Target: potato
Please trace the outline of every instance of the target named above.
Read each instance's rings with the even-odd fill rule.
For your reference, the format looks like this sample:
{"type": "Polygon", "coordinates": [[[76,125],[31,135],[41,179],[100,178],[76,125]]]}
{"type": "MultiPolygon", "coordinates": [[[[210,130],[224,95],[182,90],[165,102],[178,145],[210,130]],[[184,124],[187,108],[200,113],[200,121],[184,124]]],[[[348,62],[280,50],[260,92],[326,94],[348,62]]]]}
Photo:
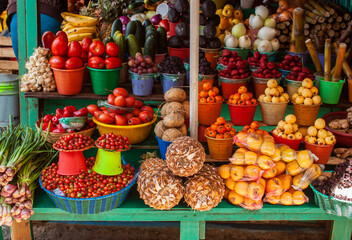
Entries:
{"type": "Polygon", "coordinates": [[[189,112],[190,114],[190,102],[188,101],[184,101],[182,104],[184,108],[185,112],[185,119],[189,119],[190,117],[189,112]]]}
{"type": "Polygon", "coordinates": [[[163,116],[163,117],[167,115],[166,112],[167,107],[169,103],[166,103],[162,106],[161,111],[161,116],[163,116]]]}
{"type": "Polygon", "coordinates": [[[161,139],[164,133],[167,129],[167,128],[164,124],[162,119],[161,121],[159,121],[156,125],[154,129],[154,131],[157,137],[161,139]]]}
{"type": "Polygon", "coordinates": [[[182,134],[184,136],[186,136],[188,132],[188,130],[185,124],[184,123],[181,127],[177,128],[182,134]]]}
{"type": "Polygon", "coordinates": [[[162,140],[166,141],[170,141],[171,142],[178,138],[178,137],[182,137],[183,136],[181,132],[175,128],[170,128],[165,131],[163,135],[162,140]]]}
{"type": "Polygon", "coordinates": [[[185,116],[185,112],[184,108],[182,104],[178,102],[170,102],[172,103],[168,103],[168,104],[165,111],[166,111],[166,115],[169,115],[171,113],[180,113],[184,116],[185,116]]]}
{"type": "Polygon", "coordinates": [[[171,88],[171,89],[167,91],[164,95],[165,100],[168,102],[178,102],[182,103],[186,98],[186,93],[183,89],[179,88],[171,88]]]}
{"type": "Polygon", "coordinates": [[[185,120],[182,114],[180,113],[172,113],[165,116],[163,121],[165,126],[169,128],[176,128],[181,127],[184,123],[185,120]]]}

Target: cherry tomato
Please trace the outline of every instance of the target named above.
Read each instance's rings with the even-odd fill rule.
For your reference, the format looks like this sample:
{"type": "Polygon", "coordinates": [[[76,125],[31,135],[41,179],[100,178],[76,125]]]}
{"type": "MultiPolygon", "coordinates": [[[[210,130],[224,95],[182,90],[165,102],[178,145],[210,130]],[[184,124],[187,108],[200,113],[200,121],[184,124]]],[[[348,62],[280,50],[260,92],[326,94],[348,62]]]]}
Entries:
{"type": "Polygon", "coordinates": [[[63,31],[59,31],[56,33],[56,37],[62,37],[65,41],[67,46],[68,42],[68,39],[67,34],[63,31]]]}
{"type": "Polygon", "coordinates": [[[73,57],[66,60],[65,64],[65,68],[68,69],[78,69],[83,67],[83,62],[81,58],[77,57],[73,57]]]}
{"type": "Polygon", "coordinates": [[[102,122],[103,123],[110,124],[114,122],[115,122],[114,116],[113,118],[111,115],[104,113],[102,114],[98,117],[98,121],[102,122]]]}
{"type": "Polygon", "coordinates": [[[110,57],[104,60],[104,61],[106,69],[114,69],[118,68],[122,66],[122,62],[121,62],[120,58],[116,57],[110,57]]]}
{"type": "Polygon", "coordinates": [[[105,51],[108,56],[112,57],[116,57],[118,56],[120,51],[119,46],[119,45],[114,42],[110,42],[106,44],[105,51]]]}
{"type": "Polygon", "coordinates": [[[87,37],[85,38],[81,41],[81,46],[83,51],[88,52],[89,52],[89,46],[91,45],[92,41],[90,38],[87,37]]]}
{"type": "Polygon", "coordinates": [[[139,119],[142,121],[140,122],[147,123],[153,120],[154,114],[149,111],[142,111],[139,115],[139,119]]]}
{"type": "Polygon", "coordinates": [[[116,97],[114,101],[114,105],[116,106],[123,107],[126,105],[126,101],[125,97],[124,97],[120,95],[116,97]]]}
{"type": "Polygon", "coordinates": [[[128,94],[127,90],[126,90],[123,88],[115,88],[113,92],[114,96],[118,96],[120,95],[126,98],[127,96],[128,98],[128,94]]]}
{"type": "Polygon", "coordinates": [[[95,69],[103,69],[105,65],[104,62],[104,60],[100,57],[93,57],[89,59],[88,62],[88,66],[95,69]]]}
{"type": "Polygon", "coordinates": [[[141,101],[137,100],[135,100],[134,106],[137,108],[141,108],[143,105],[143,103],[141,101]]]}
{"type": "Polygon", "coordinates": [[[152,108],[149,106],[143,106],[141,109],[141,111],[149,111],[154,114],[154,112],[153,108],[152,108]]]}
{"type": "Polygon", "coordinates": [[[65,56],[67,51],[67,42],[61,37],[56,37],[52,43],[51,48],[51,50],[54,56],[65,56]]]}
{"type": "Polygon", "coordinates": [[[89,47],[89,51],[95,56],[103,56],[103,55],[105,51],[105,47],[103,43],[99,41],[94,41],[94,43],[93,41],[89,47]]]}
{"type": "Polygon", "coordinates": [[[107,100],[108,103],[112,105],[114,105],[115,97],[113,94],[109,94],[107,100]]]}
{"type": "Polygon", "coordinates": [[[118,115],[116,115],[115,118],[115,124],[118,125],[127,125],[128,121],[127,120],[124,116],[118,115]]]}
{"type": "Polygon", "coordinates": [[[141,124],[141,120],[137,117],[134,117],[128,120],[128,125],[137,125],[141,124]]]}
{"type": "Polygon", "coordinates": [[[132,96],[130,96],[126,98],[126,107],[133,107],[135,103],[135,98],[132,96]]]}
{"type": "Polygon", "coordinates": [[[49,63],[52,68],[61,69],[65,68],[65,59],[63,57],[59,56],[54,56],[50,58],[49,63]]]}
{"type": "Polygon", "coordinates": [[[81,57],[82,52],[82,48],[79,42],[75,41],[73,41],[69,43],[68,48],[68,57],[81,57]]]}
{"type": "Polygon", "coordinates": [[[42,44],[44,48],[52,49],[51,48],[52,42],[53,42],[55,38],[55,34],[50,31],[46,31],[42,36],[42,44]]]}

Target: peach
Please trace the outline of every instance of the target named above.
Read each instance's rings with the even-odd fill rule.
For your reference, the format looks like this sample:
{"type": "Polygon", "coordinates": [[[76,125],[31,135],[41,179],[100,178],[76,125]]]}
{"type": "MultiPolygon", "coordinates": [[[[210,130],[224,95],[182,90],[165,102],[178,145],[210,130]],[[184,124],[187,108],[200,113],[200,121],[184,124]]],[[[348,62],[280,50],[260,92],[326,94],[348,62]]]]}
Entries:
{"type": "Polygon", "coordinates": [[[276,178],[280,179],[283,185],[284,192],[285,191],[287,190],[290,189],[292,182],[292,177],[290,175],[286,174],[282,174],[280,175],[276,178]]]}
{"type": "Polygon", "coordinates": [[[331,145],[331,144],[335,144],[336,143],[336,139],[335,136],[329,136],[326,138],[325,139],[326,144],[331,145]]]}
{"type": "Polygon", "coordinates": [[[279,86],[277,88],[280,94],[284,93],[284,91],[283,87],[279,86]]]}
{"type": "Polygon", "coordinates": [[[246,149],[247,148],[242,147],[238,149],[238,151],[237,149],[235,153],[245,153],[249,151],[246,149]]]}
{"type": "Polygon", "coordinates": [[[236,182],[231,178],[229,178],[225,180],[225,184],[228,189],[233,190],[235,189],[236,182]]]}
{"type": "Polygon", "coordinates": [[[304,169],[300,167],[300,166],[296,160],[295,161],[289,162],[287,165],[287,171],[291,176],[295,176],[303,172],[304,169]]]}
{"type": "Polygon", "coordinates": [[[288,134],[287,137],[287,139],[294,140],[296,139],[294,134],[288,134]]]}
{"type": "Polygon", "coordinates": [[[307,88],[303,89],[302,94],[303,97],[307,98],[311,98],[313,95],[310,89],[305,89],[307,88]]]}
{"type": "Polygon", "coordinates": [[[282,95],[286,100],[287,101],[291,100],[289,98],[289,94],[287,93],[282,93],[282,95]]]}
{"type": "Polygon", "coordinates": [[[251,135],[248,135],[247,142],[248,148],[253,150],[255,151],[259,151],[263,142],[263,140],[259,135],[255,134],[251,135]]]}
{"type": "Polygon", "coordinates": [[[235,184],[234,191],[238,194],[244,197],[246,197],[248,194],[248,190],[249,184],[248,182],[240,181],[235,184]]]}
{"type": "Polygon", "coordinates": [[[293,204],[296,205],[301,205],[308,201],[307,197],[305,196],[304,192],[300,191],[296,191],[292,194],[293,204]]]}
{"type": "Polygon", "coordinates": [[[324,140],[327,136],[328,138],[328,134],[326,130],[324,129],[319,129],[318,132],[317,137],[319,138],[323,138],[324,140]]]}
{"type": "Polygon", "coordinates": [[[292,98],[291,98],[293,102],[295,102],[297,98],[298,96],[299,98],[299,94],[298,93],[294,93],[292,96],[292,98]]]}
{"type": "Polygon", "coordinates": [[[280,102],[280,98],[275,96],[273,97],[272,98],[272,103],[279,103],[280,102]]]}
{"type": "Polygon", "coordinates": [[[248,186],[248,193],[246,197],[247,197],[254,200],[260,200],[263,196],[265,192],[265,187],[262,186],[262,185],[255,182],[250,182],[248,186]]]}
{"type": "Polygon", "coordinates": [[[253,165],[249,165],[251,166],[247,166],[244,171],[244,179],[252,180],[256,180],[260,177],[261,173],[261,171],[262,171],[260,167],[253,165]]]}
{"type": "Polygon", "coordinates": [[[272,97],[270,95],[266,95],[263,100],[265,102],[271,102],[272,101],[272,97]]]}
{"type": "Polygon", "coordinates": [[[298,130],[294,135],[297,140],[300,139],[304,138],[303,137],[303,136],[298,130]]]}
{"type": "Polygon", "coordinates": [[[286,123],[291,124],[297,123],[296,122],[296,116],[292,114],[290,114],[286,116],[285,119],[286,123]]]}
{"type": "Polygon", "coordinates": [[[279,145],[279,149],[281,153],[282,152],[287,149],[291,149],[288,145],[282,144],[283,145],[279,145]]]}
{"type": "Polygon", "coordinates": [[[297,161],[300,167],[304,168],[305,169],[309,168],[313,163],[313,159],[311,155],[310,151],[306,150],[301,150],[303,151],[298,151],[297,156],[297,161]]]}
{"type": "Polygon", "coordinates": [[[270,88],[266,88],[264,92],[264,96],[270,95],[271,88],[270,90],[270,88]]]}
{"type": "Polygon", "coordinates": [[[283,184],[281,180],[279,178],[275,177],[276,178],[269,179],[266,184],[266,194],[271,195],[276,195],[278,196],[282,194],[283,190],[283,184]]]}
{"type": "Polygon", "coordinates": [[[316,137],[310,136],[307,135],[305,139],[308,143],[312,144],[316,144],[317,140],[316,137]]]}
{"type": "Polygon", "coordinates": [[[279,148],[276,148],[274,155],[272,157],[272,161],[277,162],[281,160],[281,153],[279,148]]]}
{"type": "Polygon", "coordinates": [[[286,102],[289,100],[285,98],[286,97],[282,95],[282,96],[279,97],[279,101],[282,102],[286,102]]]}
{"type": "Polygon", "coordinates": [[[307,129],[309,128],[305,127],[299,127],[298,131],[305,137],[307,134],[307,129]]]}
{"type": "Polygon", "coordinates": [[[265,201],[271,204],[275,205],[280,203],[280,196],[266,196],[265,201]]]}
{"type": "Polygon", "coordinates": [[[262,177],[267,179],[275,177],[277,175],[277,171],[278,171],[275,167],[273,168],[268,169],[263,172],[262,177]]]}
{"type": "Polygon", "coordinates": [[[299,127],[297,123],[294,123],[293,125],[292,123],[293,129],[294,134],[296,132],[297,132],[299,127]]]}
{"type": "Polygon", "coordinates": [[[285,172],[286,168],[286,163],[284,161],[280,161],[276,163],[274,167],[276,170],[277,168],[277,176],[280,175],[285,172]]]}
{"type": "Polygon", "coordinates": [[[296,154],[295,150],[294,150],[290,148],[288,148],[281,152],[281,157],[283,161],[287,162],[291,162],[295,160],[296,158],[296,154]]]}
{"type": "Polygon", "coordinates": [[[228,200],[234,205],[239,205],[244,201],[244,197],[238,194],[234,191],[231,191],[228,196],[228,200]]]}
{"type": "Polygon", "coordinates": [[[266,186],[266,180],[262,178],[259,179],[259,184],[263,186],[265,190],[266,186]]]}
{"type": "Polygon", "coordinates": [[[299,87],[298,92],[299,95],[302,95],[303,89],[304,91],[304,87],[299,87]]]}
{"type": "Polygon", "coordinates": [[[231,166],[230,173],[231,178],[235,181],[238,181],[242,179],[244,175],[244,170],[245,170],[243,166],[238,166],[234,165],[236,166],[231,166]]]}
{"type": "Polygon", "coordinates": [[[219,174],[221,178],[226,179],[228,179],[230,176],[230,171],[231,167],[227,164],[220,166],[218,169],[219,174]]]}
{"type": "Polygon", "coordinates": [[[321,145],[325,145],[326,144],[324,139],[322,138],[318,138],[316,142],[316,144],[321,145]]]}
{"type": "Polygon", "coordinates": [[[250,165],[252,165],[256,163],[257,161],[257,157],[258,157],[256,153],[252,151],[249,151],[245,153],[245,164],[250,165]]]}
{"type": "Polygon", "coordinates": [[[276,150],[276,148],[274,142],[270,141],[264,141],[262,144],[260,149],[261,153],[262,153],[269,156],[275,155],[274,154],[276,150]]]}
{"type": "Polygon", "coordinates": [[[302,82],[302,87],[308,88],[312,88],[313,87],[313,83],[311,79],[307,78],[305,78],[302,82]]]}
{"type": "Polygon", "coordinates": [[[270,142],[274,143],[275,142],[273,137],[271,135],[267,134],[265,135],[263,135],[263,141],[266,142],[270,142]]]}
{"type": "Polygon", "coordinates": [[[239,165],[241,165],[245,163],[245,154],[241,152],[237,152],[237,150],[233,155],[231,161],[233,163],[239,165]]]}
{"type": "Polygon", "coordinates": [[[270,157],[269,157],[265,155],[260,155],[262,156],[259,156],[257,163],[261,169],[265,170],[273,167],[275,164],[270,157]]]}
{"type": "Polygon", "coordinates": [[[314,96],[318,94],[318,88],[314,86],[310,89],[313,95],[314,96]]]}
{"type": "Polygon", "coordinates": [[[231,191],[231,190],[226,187],[225,188],[224,198],[227,199],[228,199],[228,196],[231,191]]]}
{"type": "Polygon", "coordinates": [[[281,195],[280,200],[281,204],[284,205],[292,205],[293,200],[292,198],[292,194],[288,192],[285,192],[281,195]]]}
{"type": "Polygon", "coordinates": [[[292,184],[295,189],[299,189],[303,190],[307,188],[309,186],[310,182],[308,178],[306,177],[304,173],[301,173],[293,177],[292,184]]]}
{"type": "Polygon", "coordinates": [[[264,101],[265,95],[266,94],[261,94],[258,99],[260,101],[264,101]]]}

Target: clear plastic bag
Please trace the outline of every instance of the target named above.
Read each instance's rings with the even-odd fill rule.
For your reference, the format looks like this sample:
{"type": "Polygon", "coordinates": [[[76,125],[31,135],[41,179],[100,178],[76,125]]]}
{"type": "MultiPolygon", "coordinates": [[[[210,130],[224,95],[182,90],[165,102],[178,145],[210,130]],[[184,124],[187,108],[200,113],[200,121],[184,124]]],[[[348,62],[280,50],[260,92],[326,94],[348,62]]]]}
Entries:
{"type": "Polygon", "coordinates": [[[260,167],[255,165],[243,166],[231,164],[226,164],[221,166],[220,166],[218,170],[221,177],[226,180],[230,178],[234,181],[256,181],[260,179],[263,172],[264,172],[260,167]]]}
{"type": "Polygon", "coordinates": [[[234,205],[240,206],[246,209],[253,210],[258,210],[263,208],[263,203],[262,199],[257,200],[253,200],[248,198],[246,198],[240,195],[234,191],[230,191],[227,199],[234,205]]]}
{"type": "Polygon", "coordinates": [[[244,148],[240,148],[233,154],[232,158],[229,159],[232,164],[239,165],[254,165],[258,166],[262,169],[265,170],[274,167],[275,163],[271,158],[271,157],[251,151],[248,150],[244,148]]]}
{"type": "Polygon", "coordinates": [[[286,192],[285,192],[279,196],[265,196],[265,199],[264,197],[263,202],[268,202],[268,203],[276,205],[276,204],[283,205],[292,206],[297,205],[301,205],[305,203],[309,202],[309,198],[305,195],[303,191],[299,191],[295,190],[292,188],[291,188],[286,192]]]}
{"type": "Polygon", "coordinates": [[[238,146],[242,148],[246,148],[251,151],[265,155],[269,156],[273,156],[275,154],[276,150],[276,149],[273,137],[269,135],[264,135],[253,133],[239,132],[234,138],[234,143],[238,146]]]}
{"type": "Polygon", "coordinates": [[[292,187],[296,190],[302,190],[307,189],[311,182],[315,180],[320,176],[324,169],[324,165],[312,164],[310,167],[303,172],[293,177],[292,182],[292,187]]]}
{"type": "Polygon", "coordinates": [[[232,185],[226,184],[227,180],[226,179],[225,183],[227,187],[243,197],[251,199],[257,201],[262,199],[264,195],[266,182],[264,179],[260,178],[259,181],[254,182],[238,181],[231,184],[232,185]]]}
{"type": "Polygon", "coordinates": [[[286,163],[283,161],[278,161],[280,162],[276,162],[274,167],[266,170],[265,169],[262,175],[263,178],[268,179],[273,178],[280,175],[285,172],[286,168],[286,163]]]}
{"type": "Polygon", "coordinates": [[[274,178],[268,179],[267,178],[266,185],[266,194],[265,192],[266,197],[276,196],[280,196],[281,195],[285,192],[290,189],[292,182],[292,178],[290,175],[284,174],[282,174],[274,178]]]}

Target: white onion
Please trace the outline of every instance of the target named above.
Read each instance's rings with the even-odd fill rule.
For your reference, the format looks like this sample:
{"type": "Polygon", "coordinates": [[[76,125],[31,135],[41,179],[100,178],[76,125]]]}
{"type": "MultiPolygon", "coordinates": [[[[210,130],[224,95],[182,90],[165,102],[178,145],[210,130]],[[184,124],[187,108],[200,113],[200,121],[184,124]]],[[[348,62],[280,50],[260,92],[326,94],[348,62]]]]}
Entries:
{"type": "Polygon", "coordinates": [[[276,34],[276,30],[272,28],[268,27],[263,27],[259,30],[257,35],[259,39],[264,40],[269,40],[269,41],[273,39],[274,38],[276,34]]]}
{"type": "Polygon", "coordinates": [[[274,28],[276,27],[276,22],[272,17],[268,17],[264,22],[264,26],[274,28]]]}
{"type": "Polygon", "coordinates": [[[268,7],[267,9],[265,6],[261,5],[259,7],[258,5],[255,9],[255,15],[258,15],[259,16],[264,20],[268,17],[269,13],[268,7]]]}
{"type": "Polygon", "coordinates": [[[239,47],[245,49],[249,49],[251,45],[251,39],[247,36],[249,35],[245,35],[239,38],[239,47]]]}
{"type": "Polygon", "coordinates": [[[280,47],[280,43],[278,39],[276,38],[275,38],[270,41],[273,49],[273,51],[277,51],[280,47]]]}
{"type": "Polygon", "coordinates": [[[256,15],[252,17],[253,18],[249,20],[249,25],[254,29],[261,29],[259,28],[263,27],[263,20],[260,16],[256,15]]]}
{"type": "Polygon", "coordinates": [[[238,41],[236,37],[231,34],[230,33],[230,37],[229,35],[224,42],[226,47],[233,48],[237,48],[238,44],[238,41]]]}
{"type": "Polygon", "coordinates": [[[258,46],[261,41],[260,39],[256,39],[253,44],[253,49],[256,50],[257,50],[258,46]]]}
{"type": "Polygon", "coordinates": [[[272,52],[273,49],[270,41],[266,40],[262,40],[258,45],[258,51],[261,52],[272,52]]]}
{"type": "Polygon", "coordinates": [[[231,32],[232,34],[233,35],[238,39],[242,36],[246,34],[246,29],[243,23],[239,23],[234,26],[233,27],[231,32]]]}

